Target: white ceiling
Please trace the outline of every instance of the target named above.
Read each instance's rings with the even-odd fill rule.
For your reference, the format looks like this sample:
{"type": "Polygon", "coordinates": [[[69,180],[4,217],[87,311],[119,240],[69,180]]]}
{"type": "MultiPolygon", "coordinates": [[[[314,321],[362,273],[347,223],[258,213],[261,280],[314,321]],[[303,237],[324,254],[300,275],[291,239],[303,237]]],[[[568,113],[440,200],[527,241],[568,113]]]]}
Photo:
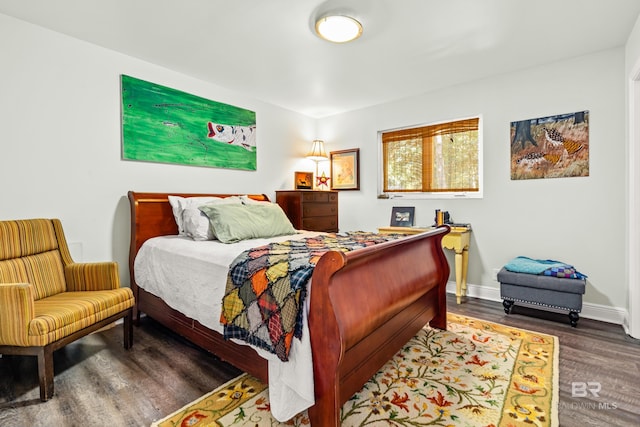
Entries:
{"type": "Polygon", "coordinates": [[[0,0],[0,12],[197,78],[312,117],[321,117],[365,107],[456,84],[624,45],[640,11],[640,0],[227,0],[0,0]],[[364,25],[363,37],[349,44],[334,44],[320,39],[312,32],[313,18],[317,13],[335,9],[351,11],[364,25]]]}

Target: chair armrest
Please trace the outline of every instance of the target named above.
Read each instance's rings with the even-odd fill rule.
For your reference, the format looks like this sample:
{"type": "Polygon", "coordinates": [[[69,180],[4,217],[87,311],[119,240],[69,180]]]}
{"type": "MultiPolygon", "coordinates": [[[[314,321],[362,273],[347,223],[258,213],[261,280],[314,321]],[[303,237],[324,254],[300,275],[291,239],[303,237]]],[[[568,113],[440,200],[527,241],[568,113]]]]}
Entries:
{"type": "Polygon", "coordinates": [[[115,289],[120,288],[120,282],[117,262],[100,262],[98,263],[75,263],[66,265],[64,273],[66,281],[67,291],[86,291],[115,289]]]}
{"type": "Polygon", "coordinates": [[[33,285],[26,283],[0,283],[0,345],[21,346],[29,346],[28,333],[30,321],[35,317],[33,285]]]}

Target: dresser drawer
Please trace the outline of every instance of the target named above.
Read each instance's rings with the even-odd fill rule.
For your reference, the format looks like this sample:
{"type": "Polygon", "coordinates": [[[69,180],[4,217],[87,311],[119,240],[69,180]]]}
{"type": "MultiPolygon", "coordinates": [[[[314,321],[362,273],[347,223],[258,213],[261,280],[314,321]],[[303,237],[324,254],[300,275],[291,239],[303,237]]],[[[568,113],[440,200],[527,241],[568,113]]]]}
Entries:
{"type": "Polygon", "coordinates": [[[324,203],[305,203],[302,208],[304,217],[336,216],[338,212],[338,208],[337,204],[324,203]]]}
{"type": "Polygon", "coordinates": [[[313,230],[331,232],[338,232],[338,224],[337,217],[333,216],[323,216],[321,217],[313,217],[303,218],[302,223],[303,227],[302,228],[306,230],[313,230]]]}
{"type": "Polygon", "coordinates": [[[321,202],[319,203],[337,202],[338,198],[337,193],[332,193],[321,191],[316,191],[312,192],[302,193],[302,199],[304,203],[311,202],[321,202]]]}

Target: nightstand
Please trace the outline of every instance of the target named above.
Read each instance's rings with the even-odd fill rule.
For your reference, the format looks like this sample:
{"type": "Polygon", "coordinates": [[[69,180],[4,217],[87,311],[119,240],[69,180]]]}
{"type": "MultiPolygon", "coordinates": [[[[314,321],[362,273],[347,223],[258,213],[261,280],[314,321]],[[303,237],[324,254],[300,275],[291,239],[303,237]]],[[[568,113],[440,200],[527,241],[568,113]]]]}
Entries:
{"type": "MultiPolygon", "coordinates": [[[[455,254],[456,295],[457,304],[460,304],[462,296],[466,296],[467,290],[468,251],[469,250],[471,229],[470,227],[458,227],[452,226],[450,232],[443,237],[442,242],[442,246],[446,249],[453,250],[455,254]]],[[[430,230],[432,227],[419,228],[415,227],[396,227],[390,226],[388,227],[382,227],[378,228],[378,233],[385,234],[397,233],[402,234],[416,234],[430,230]]]]}
{"type": "Polygon", "coordinates": [[[338,191],[290,190],[283,190],[281,191],[276,191],[276,202],[283,210],[295,228],[303,230],[330,232],[338,232],[338,191]]]}

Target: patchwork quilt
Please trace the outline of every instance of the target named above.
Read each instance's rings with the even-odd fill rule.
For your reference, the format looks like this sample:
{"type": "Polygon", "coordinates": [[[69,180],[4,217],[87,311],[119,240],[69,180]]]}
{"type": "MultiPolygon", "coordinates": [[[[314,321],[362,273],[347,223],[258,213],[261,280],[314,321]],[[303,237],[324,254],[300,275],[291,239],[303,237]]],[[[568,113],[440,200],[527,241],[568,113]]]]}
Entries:
{"type": "Polygon", "coordinates": [[[307,285],[316,264],[323,254],[332,250],[346,252],[399,238],[405,236],[394,234],[378,234],[366,232],[354,232],[343,234],[328,234],[310,238],[273,243],[245,251],[232,262],[228,275],[220,320],[224,327],[224,339],[239,339],[277,355],[280,360],[287,361],[293,339],[302,337],[303,305],[307,292],[307,285]]]}
{"type": "Polygon", "coordinates": [[[510,261],[504,266],[506,270],[513,272],[541,275],[564,278],[578,279],[582,280],[588,277],[580,272],[570,265],[559,261],[534,259],[522,256],[518,256],[510,261]]]}

